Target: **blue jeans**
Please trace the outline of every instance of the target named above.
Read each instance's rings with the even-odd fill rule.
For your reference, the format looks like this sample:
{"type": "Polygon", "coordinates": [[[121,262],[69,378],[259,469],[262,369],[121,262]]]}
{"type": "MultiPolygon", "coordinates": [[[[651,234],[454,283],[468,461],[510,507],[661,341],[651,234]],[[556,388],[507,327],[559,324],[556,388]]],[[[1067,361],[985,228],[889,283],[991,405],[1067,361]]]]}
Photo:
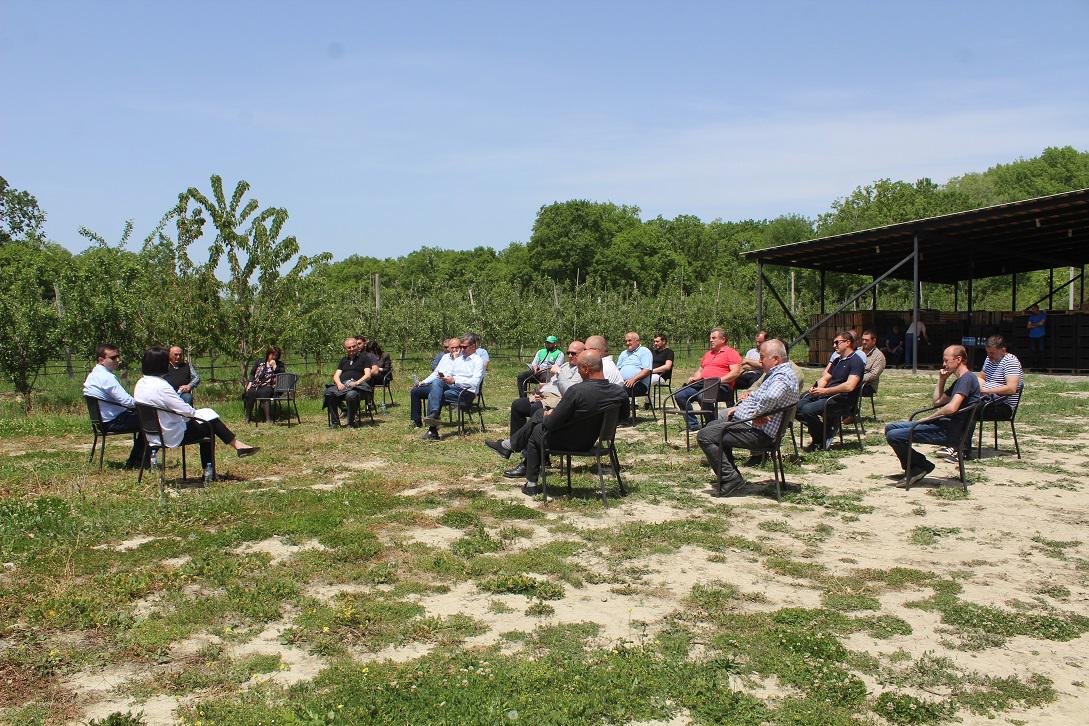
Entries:
{"type": "MultiPolygon", "coordinates": [[[[885,433],[887,441],[896,454],[903,469],[907,471],[908,455],[911,451],[912,469],[916,471],[929,468],[929,462],[925,456],[912,448],[908,444],[909,429],[917,422],[902,421],[886,424],[885,433]]],[[[912,441],[918,443],[949,445],[947,427],[942,423],[935,421],[929,421],[916,424],[912,441]]]]}
{"type": "Polygon", "coordinates": [[[437,379],[431,383],[428,398],[428,415],[435,418],[440,414],[442,405],[444,402],[448,405],[456,406],[460,403],[470,404],[475,396],[464,384],[449,384],[441,379],[437,379]]]}
{"type": "MultiPolygon", "coordinates": [[[[694,397],[698,402],[703,389],[703,381],[699,381],[686,385],[675,392],[674,399],[680,409],[691,410],[690,403],[694,397]]],[[[701,423],[694,414],[688,413],[685,417],[689,430],[694,431],[700,429],[701,423]]],[[[728,402],[730,389],[725,385],[720,385],[718,393],[718,401],[728,402]]],[[[707,420],[714,420],[717,416],[717,412],[713,410],[707,420]]]]}
{"type": "Polygon", "coordinates": [[[421,402],[428,399],[431,389],[431,384],[416,385],[410,389],[410,417],[413,423],[420,425],[422,424],[421,402]]]}
{"type": "Polygon", "coordinates": [[[179,397],[187,404],[191,406],[193,401],[193,394],[190,392],[183,393],[179,393],[179,397]]]}
{"type": "Polygon", "coordinates": [[[829,437],[838,430],[841,418],[849,413],[853,407],[853,402],[841,396],[833,404],[832,408],[828,410],[828,402],[831,396],[816,397],[806,393],[799,402],[796,411],[796,420],[806,426],[811,440],[819,444],[822,449],[826,443],[822,437],[829,437]]]}

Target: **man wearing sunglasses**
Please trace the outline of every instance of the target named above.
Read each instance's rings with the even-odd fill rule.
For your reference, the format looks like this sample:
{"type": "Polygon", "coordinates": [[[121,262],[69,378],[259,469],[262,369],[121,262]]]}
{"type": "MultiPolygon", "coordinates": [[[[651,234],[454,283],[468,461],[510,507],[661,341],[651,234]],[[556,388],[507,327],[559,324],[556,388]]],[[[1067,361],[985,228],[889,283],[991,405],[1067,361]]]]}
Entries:
{"type": "Polygon", "coordinates": [[[448,374],[437,376],[431,383],[427,404],[429,414],[422,420],[428,427],[423,440],[439,440],[438,426],[441,422],[441,409],[444,404],[450,406],[469,405],[479,393],[485,370],[483,361],[476,353],[480,340],[476,334],[469,333],[461,336],[458,346],[460,354],[453,362],[448,374]]]}
{"type": "Polygon", "coordinates": [[[798,402],[796,419],[807,427],[811,441],[804,450],[828,449],[838,430],[840,418],[853,412],[864,372],[865,365],[859,356],[855,355],[854,338],[850,331],[839,332],[832,342],[838,356],[829,363],[817,382],[798,402]],[[837,394],[849,394],[838,397],[829,407],[829,400],[837,394]]]}
{"type": "Polygon", "coordinates": [[[99,399],[99,408],[104,430],[110,433],[138,433],[125,466],[127,469],[139,468],[141,455],[144,450],[144,442],[135,408],[135,401],[122,386],[115,374],[121,358],[117,348],[110,344],[100,344],[96,350],[96,364],[87,377],[83,385],[83,395],[99,399]]]}
{"type": "MultiPolygon", "coordinates": [[[[552,376],[549,382],[540,386],[532,396],[514,398],[510,407],[510,423],[509,430],[511,438],[532,417],[535,412],[543,408],[555,408],[568,388],[582,381],[576,360],[586,347],[582,341],[574,340],[565,348],[565,361],[554,365],[551,370],[552,376]]],[[[512,451],[509,446],[510,438],[503,441],[486,441],[485,443],[503,456],[508,457],[512,451]]],[[[524,461],[504,474],[509,478],[518,478],[525,475],[526,466],[524,461]]]]}

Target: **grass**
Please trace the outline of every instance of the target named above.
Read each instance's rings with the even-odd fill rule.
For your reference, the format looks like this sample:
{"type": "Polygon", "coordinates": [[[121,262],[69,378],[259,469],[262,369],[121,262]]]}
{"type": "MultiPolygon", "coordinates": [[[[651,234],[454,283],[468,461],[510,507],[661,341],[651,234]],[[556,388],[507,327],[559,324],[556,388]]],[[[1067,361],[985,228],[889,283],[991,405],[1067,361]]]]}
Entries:
{"type": "MultiPolygon", "coordinates": [[[[221,454],[222,480],[205,489],[185,489],[161,507],[151,485],[120,469],[124,447],[113,440],[102,472],[86,463],[87,427],[77,394],[56,380],[30,420],[0,399],[0,682],[0,723],[42,724],[82,718],[69,678],[127,664],[138,671],[112,694],[130,703],[100,723],[134,724],[151,697],[185,697],[177,713],[184,723],[621,723],[680,717],[702,724],[927,724],[1038,707],[1060,697],[1047,672],[975,672],[946,657],[954,650],[1000,650],[1014,636],[1036,645],[1073,643],[1089,629],[1083,595],[1088,567],[1076,528],[1015,530],[976,490],[1031,471],[1034,485],[1001,490],[1054,507],[1053,495],[1077,478],[1088,449],[1072,445],[1063,452],[1083,459],[1036,465],[1049,436],[1078,436],[1079,426],[1056,426],[1048,414],[1053,401],[1063,416],[1079,416],[1075,398],[1058,394],[1087,387],[1031,378],[1024,414],[1023,462],[1005,457],[978,462],[969,494],[953,486],[902,493],[863,463],[888,454],[874,425],[862,460],[855,446],[790,460],[784,502],[757,496],[712,501],[698,453],[664,442],[649,414],[619,436],[629,496],[602,509],[591,468],[575,467],[575,497],[558,485],[548,505],[518,496],[479,433],[424,444],[408,425],[405,392],[378,425],[351,431],[326,429],[318,400],[302,400],[303,427],[243,427],[236,399],[205,400],[263,453],[241,461],[221,454]],[[1000,605],[973,602],[964,592],[990,584],[988,541],[1015,540],[1035,569],[1029,583],[1000,605]],[[319,666],[288,688],[274,682],[309,658],[319,666]],[[915,656],[900,646],[922,642],[928,653],[915,656]],[[938,557],[960,549],[970,552],[952,563],[938,557]]],[[[882,383],[881,420],[901,417],[928,393],[930,379],[895,376],[882,383]]],[[[489,386],[488,437],[504,429],[516,369],[509,363],[489,386]]],[[[747,478],[768,479],[769,472],[745,470],[747,478]]]]}

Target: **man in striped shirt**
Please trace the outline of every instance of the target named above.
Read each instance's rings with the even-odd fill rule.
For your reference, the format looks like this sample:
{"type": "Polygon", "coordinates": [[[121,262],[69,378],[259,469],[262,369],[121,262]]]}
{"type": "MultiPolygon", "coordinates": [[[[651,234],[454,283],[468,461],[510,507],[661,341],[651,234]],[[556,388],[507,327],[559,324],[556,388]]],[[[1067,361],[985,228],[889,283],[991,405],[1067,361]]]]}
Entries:
{"type": "Polygon", "coordinates": [[[796,403],[799,399],[797,378],[789,361],[784,343],[776,338],[765,342],[759,348],[761,365],[766,375],[761,385],[736,406],[728,409],[726,416],[710,423],[698,432],[697,441],[719,478],[715,496],[725,496],[745,483],[734,462],[733,447],[761,451],[771,447],[783,421],[783,412],[765,415],[769,412],[796,403]],[[723,463],[723,455],[727,458],[728,466],[723,463]]]}

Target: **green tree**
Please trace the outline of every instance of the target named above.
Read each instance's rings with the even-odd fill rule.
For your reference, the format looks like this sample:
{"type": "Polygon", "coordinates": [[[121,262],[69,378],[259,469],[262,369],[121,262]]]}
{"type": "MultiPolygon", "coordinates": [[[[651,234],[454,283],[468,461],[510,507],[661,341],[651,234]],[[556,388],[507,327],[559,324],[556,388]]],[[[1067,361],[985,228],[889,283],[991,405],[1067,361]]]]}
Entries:
{"type": "Polygon", "coordinates": [[[39,206],[36,198],[28,192],[18,190],[10,186],[7,180],[0,176],[0,245],[20,240],[37,242],[43,239],[42,229],[46,216],[39,206]]]}
{"type": "Polygon", "coordinates": [[[541,274],[559,282],[575,283],[577,277],[584,278],[598,254],[610,246],[615,237],[624,230],[640,224],[639,207],[593,202],[586,200],[572,200],[541,207],[534,223],[531,238],[527,247],[531,267],[541,274]]]}
{"type": "Polygon", "coordinates": [[[23,398],[24,410],[28,415],[32,407],[32,391],[39,372],[44,364],[57,353],[60,337],[60,321],[53,295],[52,274],[48,260],[44,259],[44,252],[25,247],[17,261],[10,257],[5,260],[7,264],[0,265],[0,370],[23,398]]]}

